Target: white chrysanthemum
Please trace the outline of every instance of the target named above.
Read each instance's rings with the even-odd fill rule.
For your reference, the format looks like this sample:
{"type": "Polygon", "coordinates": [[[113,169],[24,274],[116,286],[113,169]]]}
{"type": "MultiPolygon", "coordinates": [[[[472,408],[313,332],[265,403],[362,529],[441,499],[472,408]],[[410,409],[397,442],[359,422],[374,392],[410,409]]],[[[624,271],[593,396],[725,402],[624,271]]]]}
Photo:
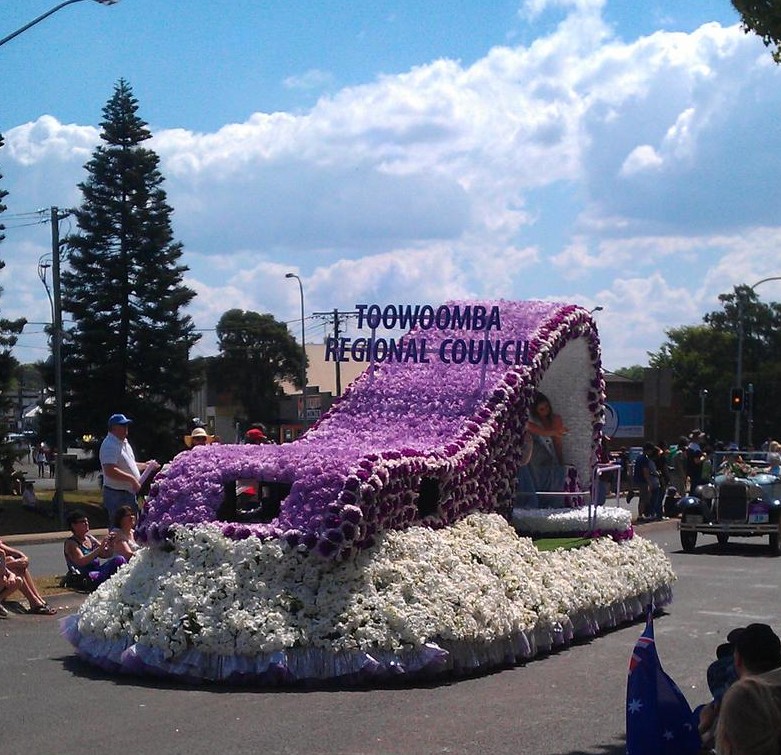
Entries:
{"type": "Polygon", "coordinates": [[[576,625],[579,613],[600,611],[669,585],[675,579],[668,559],[656,545],[637,537],[620,544],[604,537],[576,550],[540,553],[529,539],[519,537],[503,518],[494,514],[474,514],[446,529],[416,528],[385,533],[374,548],[361,553],[355,561],[337,564],[308,557],[279,541],[229,540],[213,525],[177,530],[172,551],[144,549],[83,604],[77,626],[83,636],[106,640],[128,638],[133,642],[159,650],[172,659],[191,649],[220,656],[253,656],[293,648],[319,648],[331,651],[395,651],[422,647],[425,643],[490,642],[525,634],[542,638],[560,632],[563,625],[576,625]]]}
{"type": "Polygon", "coordinates": [[[591,523],[589,523],[589,509],[585,507],[575,508],[545,509],[515,508],[512,513],[513,524],[520,532],[552,534],[562,533],[585,532],[591,529],[602,532],[626,532],[631,526],[631,513],[628,509],[606,506],[596,506],[591,509],[591,523]]]}

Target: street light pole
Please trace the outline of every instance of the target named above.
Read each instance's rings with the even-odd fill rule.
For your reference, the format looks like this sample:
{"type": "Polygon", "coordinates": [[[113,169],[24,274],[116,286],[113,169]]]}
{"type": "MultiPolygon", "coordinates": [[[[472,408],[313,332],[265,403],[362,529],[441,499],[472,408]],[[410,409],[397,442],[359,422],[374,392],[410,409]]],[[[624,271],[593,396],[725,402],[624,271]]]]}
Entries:
{"type": "Polygon", "coordinates": [[[700,415],[699,428],[701,432],[705,432],[705,401],[708,394],[708,390],[703,388],[704,389],[700,389],[699,395],[700,399],[700,415]]]}
{"type": "MultiPolygon", "coordinates": [[[[738,343],[736,373],[736,387],[742,390],[743,347],[744,345],[744,305],[743,298],[740,293],[737,293],[738,339],[738,343]]],[[[735,412],[734,439],[735,444],[740,448],[741,415],[742,411],[735,412]]],[[[752,293],[760,285],[766,282],[777,280],[781,280],[781,276],[772,276],[761,279],[748,288],[752,293]]]]}
{"type": "MultiPolygon", "coordinates": [[[[0,40],[0,47],[37,24],[66,6],[82,1],[84,0],[65,0],[49,10],[0,40]]],[[[94,0],[102,5],[111,5],[116,3],[120,0],[94,0]]]]}
{"type": "MultiPolygon", "coordinates": [[[[742,294],[738,292],[737,298],[738,334],[738,342],[736,372],[736,386],[738,389],[742,388],[742,371],[743,349],[744,332],[743,315],[743,303],[742,294]]],[[[741,411],[736,411],[734,423],[734,441],[735,445],[739,450],[740,446],[741,416],[741,411]]]]}
{"type": "Polygon", "coordinates": [[[306,365],[307,359],[305,345],[305,327],[304,304],[304,294],[302,282],[299,276],[293,273],[288,273],[284,276],[289,279],[295,278],[298,282],[300,294],[301,316],[301,341],[303,356],[301,375],[302,389],[303,413],[302,420],[305,432],[308,426],[306,388],[307,390],[307,374],[306,365]]]}

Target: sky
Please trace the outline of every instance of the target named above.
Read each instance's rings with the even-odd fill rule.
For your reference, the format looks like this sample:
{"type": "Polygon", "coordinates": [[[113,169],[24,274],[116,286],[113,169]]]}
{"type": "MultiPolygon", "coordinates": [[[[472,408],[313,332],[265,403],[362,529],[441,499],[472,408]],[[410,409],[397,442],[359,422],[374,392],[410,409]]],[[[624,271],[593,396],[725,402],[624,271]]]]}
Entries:
{"type": "MultiPolygon", "coordinates": [[[[671,328],[702,323],[703,314],[720,308],[718,294],[780,274],[781,222],[778,182],[781,166],[781,71],[757,37],[743,33],[730,0],[308,0],[121,0],[112,6],[84,0],[70,5],[0,47],[0,186],[6,190],[5,239],[0,245],[0,317],[29,319],[13,354],[24,363],[48,357],[44,328],[52,313],[37,265],[52,249],[48,207],[78,207],[85,165],[98,142],[102,111],[120,77],[128,81],[154,137],[146,144],[159,154],[176,237],[184,246],[185,282],[198,293],[188,311],[203,335],[192,356],[216,354],[214,327],[228,308],[272,313],[301,340],[300,299],[295,273],[303,281],[306,341],[320,341],[331,328],[327,318],[312,313],[351,310],[358,304],[438,304],[451,299],[546,299],[595,308],[606,369],[647,364],[671,328]]],[[[58,4],[52,0],[0,0],[0,38],[58,4]]],[[[761,301],[781,301],[781,280],[756,288],[761,301]]],[[[59,234],[75,230],[66,218],[59,234]]]]}

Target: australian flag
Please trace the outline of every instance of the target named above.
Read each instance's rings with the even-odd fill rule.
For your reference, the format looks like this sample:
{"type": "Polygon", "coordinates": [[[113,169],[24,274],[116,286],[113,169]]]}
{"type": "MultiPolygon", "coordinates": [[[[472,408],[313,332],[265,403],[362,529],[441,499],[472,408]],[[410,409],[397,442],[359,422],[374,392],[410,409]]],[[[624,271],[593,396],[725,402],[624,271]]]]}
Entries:
{"type": "Polygon", "coordinates": [[[684,696],[675,683],[662,669],[655,647],[652,609],[648,606],[646,627],[636,644],[630,660],[626,704],[626,727],[627,755],[695,755],[699,752],[701,744],[696,721],[684,696]]]}

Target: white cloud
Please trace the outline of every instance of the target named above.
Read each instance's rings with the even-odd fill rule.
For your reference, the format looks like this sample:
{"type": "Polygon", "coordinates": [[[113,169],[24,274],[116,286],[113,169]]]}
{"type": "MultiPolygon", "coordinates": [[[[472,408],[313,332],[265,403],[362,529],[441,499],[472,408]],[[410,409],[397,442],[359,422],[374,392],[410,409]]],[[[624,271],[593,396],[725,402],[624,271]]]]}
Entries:
{"type": "Polygon", "coordinates": [[[620,171],[621,176],[630,176],[634,174],[649,170],[657,170],[662,167],[663,163],[662,159],[653,147],[649,145],[641,145],[634,148],[622,165],[620,171]]]}
{"type": "Polygon", "coordinates": [[[318,89],[323,89],[331,85],[334,81],[333,76],[330,72],[324,71],[317,69],[310,69],[302,74],[288,77],[283,82],[284,86],[289,89],[310,90],[318,89]]]}
{"type": "Polygon", "coordinates": [[[598,14],[604,7],[606,0],[524,0],[522,4],[521,11],[523,15],[531,20],[536,19],[546,11],[555,8],[575,11],[575,15],[587,14],[592,15],[598,14]]]}
{"type": "MultiPolygon", "coordinates": [[[[150,144],[160,155],[178,238],[184,242],[189,284],[199,293],[191,309],[199,327],[210,328],[229,307],[268,311],[285,320],[297,319],[298,291],[283,275],[292,269],[303,276],[308,310],[349,309],[360,301],[432,302],[461,297],[552,298],[601,303],[600,328],[605,340],[606,363],[613,367],[645,361],[645,351],[658,349],[666,327],[699,321],[721,293],[750,274],[758,281],[773,261],[778,239],[777,201],[773,192],[781,159],[781,133],[775,128],[781,72],[768,64],[761,44],[738,29],[709,24],[689,34],[660,32],[627,44],[611,37],[601,15],[603,0],[535,1],[522,6],[532,16],[556,10],[563,17],[554,31],[524,47],[495,47],[469,67],[443,59],[324,96],[306,113],[259,113],[206,134],[176,128],[157,132],[150,144]],[[751,246],[763,250],[759,260],[751,260],[751,246]]],[[[9,214],[55,203],[65,207],[80,200],[76,186],[99,132],[93,127],[60,124],[48,115],[8,131],[0,162],[9,190],[9,214]]],[[[45,311],[32,257],[45,245],[45,228],[10,233],[0,252],[10,265],[1,276],[3,315],[45,311]]]]}
{"type": "Polygon", "coordinates": [[[75,159],[86,161],[99,138],[99,131],[95,127],[61,124],[53,116],[43,115],[34,122],[21,125],[12,131],[13,136],[7,140],[8,159],[25,167],[31,167],[48,160],[71,161],[75,159]]]}

